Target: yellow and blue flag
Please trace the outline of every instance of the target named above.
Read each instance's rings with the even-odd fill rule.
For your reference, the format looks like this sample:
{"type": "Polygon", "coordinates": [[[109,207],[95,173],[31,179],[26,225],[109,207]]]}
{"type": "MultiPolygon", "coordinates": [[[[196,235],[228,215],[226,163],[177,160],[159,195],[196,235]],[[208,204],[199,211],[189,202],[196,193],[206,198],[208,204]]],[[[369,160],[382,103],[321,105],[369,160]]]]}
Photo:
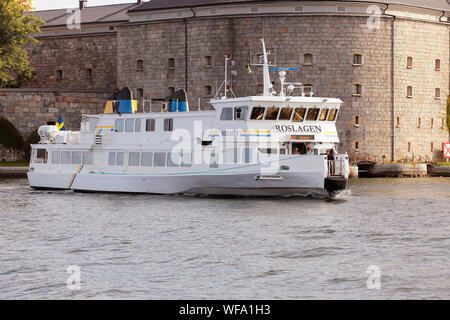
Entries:
{"type": "Polygon", "coordinates": [[[248,73],[251,74],[252,72],[252,68],[251,70],[250,65],[248,65],[248,73]]]}
{"type": "Polygon", "coordinates": [[[60,131],[66,131],[66,130],[62,116],[61,114],[57,122],[56,121],[56,125],[60,131]]]}

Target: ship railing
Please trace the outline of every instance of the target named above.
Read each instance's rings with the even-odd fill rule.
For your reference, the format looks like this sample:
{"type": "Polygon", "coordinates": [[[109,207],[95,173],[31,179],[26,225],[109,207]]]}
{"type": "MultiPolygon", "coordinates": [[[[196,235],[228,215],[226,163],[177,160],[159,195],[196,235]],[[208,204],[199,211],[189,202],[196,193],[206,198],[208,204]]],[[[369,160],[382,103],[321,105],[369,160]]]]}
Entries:
{"type": "Polygon", "coordinates": [[[327,160],[328,164],[328,176],[345,176],[345,159],[337,159],[333,160],[327,160]]]}

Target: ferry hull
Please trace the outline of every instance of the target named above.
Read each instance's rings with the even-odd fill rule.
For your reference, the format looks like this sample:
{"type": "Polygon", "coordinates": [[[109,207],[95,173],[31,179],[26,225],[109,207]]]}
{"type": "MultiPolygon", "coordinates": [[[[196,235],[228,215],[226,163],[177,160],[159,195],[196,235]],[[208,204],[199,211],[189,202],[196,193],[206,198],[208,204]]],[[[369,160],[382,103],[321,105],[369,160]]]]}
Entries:
{"type": "MultiPolygon", "coordinates": [[[[276,196],[303,195],[324,196],[328,195],[324,182],[323,173],[284,173],[268,176],[262,176],[258,173],[248,174],[167,176],[152,177],[140,175],[88,174],[78,175],[70,188],[75,191],[102,192],[142,193],[161,194],[178,194],[211,195],[258,196],[276,196]]],[[[66,175],[50,173],[39,173],[29,172],[28,176],[31,188],[42,189],[58,189],[67,190],[71,179],[71,175],[66,175]]]]}

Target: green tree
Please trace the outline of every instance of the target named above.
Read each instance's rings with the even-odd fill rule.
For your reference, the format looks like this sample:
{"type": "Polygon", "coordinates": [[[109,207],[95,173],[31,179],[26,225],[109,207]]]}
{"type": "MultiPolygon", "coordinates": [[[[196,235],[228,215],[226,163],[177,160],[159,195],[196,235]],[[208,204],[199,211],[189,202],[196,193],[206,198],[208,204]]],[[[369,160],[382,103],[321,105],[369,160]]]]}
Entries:
{"type": "Polygon", "coordinates": [[[32,34],[40,32],[40,28],[45,22],[29,14],[30,6],[26,1],[8,0],[0,0],[0,87],[16,87],[33,76],[33,68],[29,65],[28,55],[25,49],[28,45],[37,43],[37,40],[33,38],[32,34]]]}

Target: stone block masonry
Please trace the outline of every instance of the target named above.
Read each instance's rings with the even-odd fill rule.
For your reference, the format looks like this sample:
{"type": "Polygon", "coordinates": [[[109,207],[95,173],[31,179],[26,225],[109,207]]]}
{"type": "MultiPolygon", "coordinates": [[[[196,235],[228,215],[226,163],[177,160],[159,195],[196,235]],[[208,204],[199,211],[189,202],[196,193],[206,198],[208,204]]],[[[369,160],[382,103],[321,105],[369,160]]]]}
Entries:
{"type": "Polygon", "coordinates": [[[105,102],[112,92],[96,92],[98,91],[86,92],[63,90],[35,89],[0,89],[0,116],[5,118],[12,122],[24,138],[40,126],[45,124],[49,121],[57,121],[62,114],[65,125],[68,130],[80,130],[81,115],[86,114],[99,113],[103,112],[105,102]]]}

